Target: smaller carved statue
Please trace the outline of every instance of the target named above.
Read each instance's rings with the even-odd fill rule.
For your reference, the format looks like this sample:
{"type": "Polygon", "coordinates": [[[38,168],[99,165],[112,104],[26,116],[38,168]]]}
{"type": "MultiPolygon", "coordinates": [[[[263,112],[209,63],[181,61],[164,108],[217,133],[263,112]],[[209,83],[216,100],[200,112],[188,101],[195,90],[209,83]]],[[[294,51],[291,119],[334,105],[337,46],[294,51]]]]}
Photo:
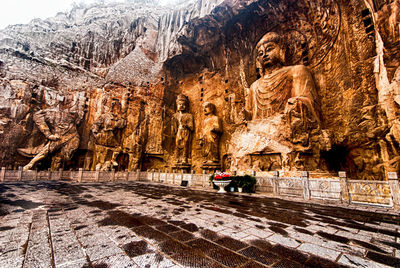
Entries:
{"type": "Polygon", "coordinates": [[[191,135],[194,129],[193,115],[188,112],[189,105],[189,101],[186,95],[179,94],[176,101],[177,107],[177,112],[173,116],[173,123],[176,133],[175,146],[176,144],[175,153],[175,157],[177,166],[182,166],[189,165],[188,162],[189,151],[190,141],[191,135]]]}
{"type": "Polygon", "coordinates": [[[96,169],[104,170],[106,166],[110,166],[107,161],[111,161],[113,166],[119,166],[116,160],[119,153],[122,151],[120,137],[118,130],[124,128],[126,125],[126,120],[123,118],[121,118],[121,104],[118,100],[114,100],[111,105],[111,111],[107,113],[101,115],[94,123],[92,127],[92,132],[94,136],[95,140],[95,153],[96,169]],[[107,156],[111,154],[111,160],[107,159],[107,156]]]}
{"type": "Polygon", "coordinates": [[[33,148],[22,148],[18,149],[18,152],[26,156],[34,158],[22,169],[25,170],[30,170],[35,164],[56,151],[56,155],[52,159],[51,169],[56,170],[61,167],[62,161],[66,161],[70,160],[75,150],[79,147],[80,137],[77,131],[77,125],[83,116],[80,112],[77,101],[76,99],[69,108],[64,98],[64,100],[59,103],[58,107],[41,110],[37,112],[33,115],[33,120],[40,131],[44,134],[48,141],[37,147],[33,148]]]}
{"type": "Polygon", "coordinates": [[[204,159],[203,165],[214,165],[219,164],[219,140],[222,133],[222,128],[221,123],[219,119],[215,114],[215,105],[211,103],[207,102],[203,104],[205,117],[204,119],[200,136],[200,145],[202,149],[202,155],[204,159]]]}
{"type": "Polygon", "coordinates": [[[124,153],[128,154],[129,158],[128,163],[128,170],[133,171],[140,168],[141,163],[144,152],[145,145],[147,140],[148,122],[145,111],[145,101],[140,101],[139,103],[135,103],[131,106],[137,111],[133,111],[131,107],[128,113],[127,120],[127,124],[123,134],[123,142],[122,144],[124,153]]]}

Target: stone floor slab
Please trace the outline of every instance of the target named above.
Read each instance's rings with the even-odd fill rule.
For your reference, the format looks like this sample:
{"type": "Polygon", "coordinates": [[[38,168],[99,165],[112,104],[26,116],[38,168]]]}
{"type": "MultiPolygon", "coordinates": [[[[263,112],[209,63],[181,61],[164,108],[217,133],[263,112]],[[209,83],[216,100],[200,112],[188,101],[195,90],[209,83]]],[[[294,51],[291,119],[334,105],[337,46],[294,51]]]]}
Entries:
{"type": "Polygon", "coordinates": [[[323,257],[333,261],[335,261],[340,254],[340,252],[329,249],[318,245],[306,243],[303,244],[302,243],[298,249],[305,252],[318,256],[323,256],[323,257]]]}
{"type": "Polygon", "coordinates": [[[385,268],[390,267],[385,265],[370,261],[371,260],[366,260],[360,257],[355,256],[347,254],[343,254],[338,261],[339,263],[351,266],[354,266],[362,268],[372,267],[381,268],[385,268]]]}
{"type": "Polygon", "coordinates": [[[301,244],[294,239],[287,237],[285,237],[279,234],[274,234],[274,235],[267,238],[268,241],[272,241],[272,242],[280,244],[286,246],[294,248],[298,247],[301,244]]]}
{"type": "Polygon", "coordinates": [[[140,267],[136,264],[128,257],[124,254],[121,254],[123,253],[115,255],[106,257],[98,260],[92,261],[92,266],[95,267],[119,268],[136,268],[140,267]]]}
{"type": "Polygon", "coordinates": [[[0,183],[0,209],[7,212],[0,217],[0,267],[34,267],[51,264],[51,252],[54,257],[54,267],[142,267],[286,267],[358,267],[396,267],[399,263],[400,216],[386,209],[364,207],[361,211],[357,206],[335,205],[325,205],[272,198],[258,195],[236,194],[221,195],[211,191],[201,191],[152,183],[131,182],[97,183],[48,182],[0,183]],[[2,200],[7,200],[7,206],[2,206],[2,200]],[[6,183],[7,189],[2,188],[6,183]]]}

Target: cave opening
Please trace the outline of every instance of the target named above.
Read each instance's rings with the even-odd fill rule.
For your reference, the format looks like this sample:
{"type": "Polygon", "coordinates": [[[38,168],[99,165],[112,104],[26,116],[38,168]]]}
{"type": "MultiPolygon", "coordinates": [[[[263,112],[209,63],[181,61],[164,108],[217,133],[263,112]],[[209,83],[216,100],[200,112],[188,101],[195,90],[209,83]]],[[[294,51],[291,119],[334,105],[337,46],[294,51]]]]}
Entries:
{"type": "Polygon", "coordinates": [[[346,159],[348,155],[349,151],[347,147],[339,145],[333,145],[330,151],[321,152],[321,158],[324,159],[329,170],[333,172],[337,172],[345,170],[346,164],[346,159]]]}
{"type": "Polygon", "coordinates": [[[50,156],[45,157],[42,161],[37,162],[35,166],[34,165],[34,169],[37,169],[39,171],[47,170],[51,168],[52,157],[50,156]]]}
{"type": "Polygon", "coordinates": [[[117,168],[116,166],[116,171],[123,171],[127,169],[128,169],[129,165],[129,154],[125,153],[120,153],[117,157],[116,161],[118,164],[117,168]]]}

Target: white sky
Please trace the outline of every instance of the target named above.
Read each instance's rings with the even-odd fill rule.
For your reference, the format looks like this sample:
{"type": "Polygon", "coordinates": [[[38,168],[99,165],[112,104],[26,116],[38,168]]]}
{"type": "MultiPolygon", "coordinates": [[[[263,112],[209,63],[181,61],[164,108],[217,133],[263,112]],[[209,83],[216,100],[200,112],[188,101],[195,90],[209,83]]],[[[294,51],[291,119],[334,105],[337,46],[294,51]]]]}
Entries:
{"type": "MultiPolygon", "coordinates": [[[[92,3],[97,1],[95,0],[0,0],[0,29],[2,29],[9,25],[18,24],[24,24],[29,23],[32,19],[37,18],[46,19],[46,18],[55,16],[59,12],[64,12],[69,11],[72,7],[72,3],[92,3]]],[[[175,0],[160,0],[160,4],[167,4],[168,2],[172,2],[175,0]]]]}

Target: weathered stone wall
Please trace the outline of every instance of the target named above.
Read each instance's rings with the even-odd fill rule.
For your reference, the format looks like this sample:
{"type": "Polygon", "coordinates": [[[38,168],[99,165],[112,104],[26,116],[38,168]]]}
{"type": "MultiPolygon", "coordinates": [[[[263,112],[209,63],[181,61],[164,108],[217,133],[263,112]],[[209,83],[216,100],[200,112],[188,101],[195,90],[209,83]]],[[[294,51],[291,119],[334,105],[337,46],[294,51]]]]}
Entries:
{"type": "MultiPolygon", "coordinates": [[[[331,149],[321,152],[320,169],[335,170],[346,169],[351,177],[362,179],[383,179],[386,171],[398,170],[398,142],[388,136],[391,123],[388,123],[388,106],[379,95],[386,95],[389,100],[393,102],[393,93],[381,94],[377,82],[374,71],[379,43],[375,38],[381,31],[387,36],[389,27],[395,36],[398,29],[398,2],[394,1],[389,5],[381,5],[377,11],[367,3],[359,1],[256,1],[246,6],[222,4],[212,16],[194,21],[189,26],[188,35],[180,39],[184,49],[182,54],[171,59],[167,64],[168,70],[175,75],[172,79],[178,91],[188,95],[192,103],[192,110],[200,123],[201,115],[199,111],[202,102],[209,101],[216,103],[218,113],[224,121],[224,133],[221,144],[221,155],[228,151],[226,147],[231,144],[230,135],[238,126],[242,119],[240,112],[243,107],[247,88],[257,79],[254,64],[254,46],[263,34],[270,31],[282,33],[289,42],[292,54],[289,59],[294,63],[302,63],[310,67],[316,84],[322,125],[327,132],[332,143],[331,149]],[[388,26],[388,20],[396,26],[388,26]]],[[[391,55],[399,49],[391,37],[386,37],[384,57],[386,66],[395,61],[391,55]]],[[[194,142],[193,162],[198,168],[200,159],[194,142]]]]}

